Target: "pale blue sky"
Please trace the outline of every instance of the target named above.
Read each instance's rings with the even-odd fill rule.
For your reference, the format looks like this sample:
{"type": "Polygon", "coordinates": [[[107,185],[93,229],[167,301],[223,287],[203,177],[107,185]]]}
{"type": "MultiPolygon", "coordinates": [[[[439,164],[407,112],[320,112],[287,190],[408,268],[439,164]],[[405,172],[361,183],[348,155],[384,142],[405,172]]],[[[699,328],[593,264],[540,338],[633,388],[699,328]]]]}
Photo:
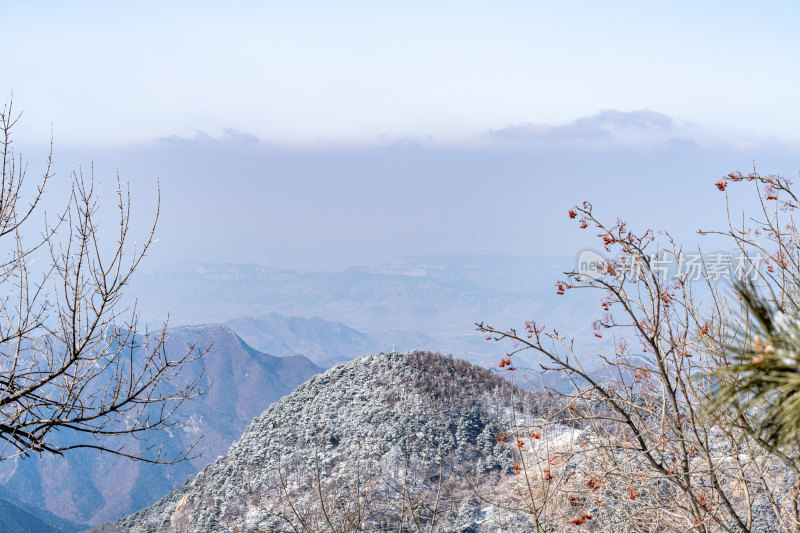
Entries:
{"type": "Polygon", "coordinates": [[[163,208],[159,239],[148,266],[186,259],[231,262],[249,261],[275,266],[341,267],[433,252],[502,252],[520,255],[571,255],[592,242],[564,216],[570,206],[588,198],[611,220],[618,215],[639,226],[671,229],[693,247],[695,230],[723,223],[724,200],[712,183],[734,168],[795,176],[800,166],[800,107],[795,96],[800,85],[800,8],[795,2],[619,2],[423,1],[9,2],[0,1],[4,50],[0,57],[0,88],[11,92],[24,115],[15,137],[35,171],[53,124],[59,177],[94,160],[100,177],[109,180],[116,166],[132,182],[143,229],[151,209],[156,176],[161,176],[163,208]]]}
{"type": "Polygon", "coordinates": [[[47,135],[51,121],[61,143],[119,143],[203,132],[218,136],[228,126],[268,141],[317,141],[372,142],[388,136],[461,140],[512,124],[527,122],[561,124],[608,109],[626,111],[650,109],[703,128],[723,140],[776,138],[790,143],[800,143],[800,107],[793,102],[800,82],[800,10],[795,2],[645,2],[401,1],[341,1],[111,2],[0,2],[5,49],[0,60],[0,86],[13,90],[27,117],[19,138],[35,140],[47,135]]]}

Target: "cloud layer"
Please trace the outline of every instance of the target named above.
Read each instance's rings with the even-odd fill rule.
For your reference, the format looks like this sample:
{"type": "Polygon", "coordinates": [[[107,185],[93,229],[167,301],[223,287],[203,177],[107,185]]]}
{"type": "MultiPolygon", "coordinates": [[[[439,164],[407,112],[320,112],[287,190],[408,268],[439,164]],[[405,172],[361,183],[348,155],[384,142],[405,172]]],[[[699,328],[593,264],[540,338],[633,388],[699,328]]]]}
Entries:
{"type": "Polygon", "coordinates": [[[671,138],[677,138],[691,133],[688,126],[678,123],[667,115],[649,110],[626,111],[612,110],[604,110],[594,115],[577,119],[567,124],[559,125],[525,122],[490,131],[488,136],[499,141],[565,147],[577,147],[584,148],[589,146],[602,147],[613,145],[630,145],[659,144],[671,138]]]}
{"type": "Polygon", "coordinates": [[[702,128],[690,127],[662,113],[646,110],[629,112],[609,110],[562,125],[522,124],[494,131],[475,142],[458,145],[400,139],[367,146],[298,145],[286,146],[265,143],[252,135],[228,128],[221,136],[168,137],[148,144],[83,154],[57,153],[57,161],[96,162],[95,168],[110,173],[119,165],[123,179],[133,178],[138,189],[151,194],[155,176],[161,176],[162,210],[159,243],[151,261],[163,263],[180,260],[240,262],[247,261],[273,266],[339,267],[380,262],[399,256],[444,252],[503,252],[514,255],[566,255],[595,243],[587,233],[577,231],[564,216],[570,206],[588,199],[610,216],[620,216],[639,226],[670,229],[691,240],[697,228],[713,226],[714,205],[724,210],[724,203],[712,183],[732,170],[749,170],[755,161],[760,172],[794,175],[798,152],[781,144],[698,143],[691,134],[704,135],[702,128]]]}

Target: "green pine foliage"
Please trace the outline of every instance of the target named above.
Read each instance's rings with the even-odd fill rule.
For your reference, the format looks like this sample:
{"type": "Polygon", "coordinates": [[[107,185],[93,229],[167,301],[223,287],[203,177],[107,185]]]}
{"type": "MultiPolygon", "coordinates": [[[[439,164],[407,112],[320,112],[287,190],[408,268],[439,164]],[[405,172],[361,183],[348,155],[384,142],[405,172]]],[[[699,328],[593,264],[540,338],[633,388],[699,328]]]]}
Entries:
{"type": "Polygon", "coordinates": [[[746,313],[744,327],[727,343],[726,354],[731,363],[716,370],[711,374],[718,382],[715,398],[709,409],[710,413],[731,409],[748,422],[754,436],[769,449],[792,453],[800,439],[800,320],[783,310],[773,302],[761,295],[752,283],[738,283],[735,288],[743,302],[746,313]]]}

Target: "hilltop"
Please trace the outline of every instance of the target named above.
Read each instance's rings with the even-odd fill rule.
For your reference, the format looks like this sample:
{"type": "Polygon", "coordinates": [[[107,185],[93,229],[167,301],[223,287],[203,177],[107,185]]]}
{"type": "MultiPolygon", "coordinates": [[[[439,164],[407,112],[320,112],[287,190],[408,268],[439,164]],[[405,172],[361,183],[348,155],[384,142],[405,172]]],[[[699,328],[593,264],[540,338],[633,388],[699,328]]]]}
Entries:
{"type": "MultiPolygon", "coordinates": [[[[92,530],[96,532],[186,532],[320,530],[328,508],[336,507],[335,521],[359,520],[377,529],[398,523],[473,524],[491,520],[474,494],[475,483],[492,486],[514,473],[511,453],[497,437],[510,420],[510,384],[493,372],[452,357],[419,351],[365,356],[315,376],[255,418],[227,454],[155,504],[115,523],[92,530]]],[[[520,414],[544,413],[548,407],[548,395],[517,391],[514,405],[520,414]]]]}

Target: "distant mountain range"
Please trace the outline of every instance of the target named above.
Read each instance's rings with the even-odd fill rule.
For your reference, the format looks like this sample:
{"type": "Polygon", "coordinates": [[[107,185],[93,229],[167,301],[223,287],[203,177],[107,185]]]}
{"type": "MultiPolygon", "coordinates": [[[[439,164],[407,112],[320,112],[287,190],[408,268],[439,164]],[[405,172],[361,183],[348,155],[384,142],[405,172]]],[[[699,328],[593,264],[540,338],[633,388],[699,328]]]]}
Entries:
{"type": "Polygon", "coordinates": [[[0,526],[5,533],[74,533],[85,529],[84,525],[68,521],[58,517],[51,513],[38,507],[22,502],[13,497],[7,490],[0,488],[0,526]]]}
{"type": "MultiPolygon", "coordinates": [[[[575,336],[578,347],[595,342],[589,325],[602,314],[598,295],[585,291],[573,291],[563,296],[556,295],[555,282],[564,278],[563,271],[574,268],[574,258],[523,258],[500,255],[440,254],[400,260],[378,267],[356,267],[336,272],[320,272],[298,269],[277,269],[255,265],[182,263],[138,276],[129,292],[136,296],[146,321],[156,322],[170,315],[173,324],[227,323],[260,349],[275,348],[281,353],[300,353],[332,362],[342,355],[338,335],[349,336],[361,353],[380,350],[428,349],[457,354],[478,364],[491,364],[502,355],[502,349],[476,333],[474,323],[483,321],[499,327],[518,327],[531,318],[557,328],[562,333],[575,336]],[[281,346],[289,341],[282,338],[270,339],[258,333],[259,324],[236,319],[257,316],[271,330],[278,326],[273,314],[342,323],[370,337],[358,339],[354,332],[332,332],[334,345],[311,341],[318,346],[281,346]]],[[[298,325],[285,322],[280,325],[293,337],[298,325]]],[[[314,336],[303,335],[304,342],[314,336]]]]}
{"type": "Polygon", "coordinates": [[[224,322],[250,345],[261,351],[279,356],[302,355],[326,369],[337,363],[350,360],[359,355],[384,351],[406,351],[422,346],[432,349],[441,349],[441,342],[420,332],[404,331],[390,331],[377,335],[371,335],[349,327],[339,322],[326,321],[318,317],[306,318],[293,316],[289,317],[274,312],[261,317],[242,317],[224,322]]]}
{"type": "MultiPolygon", "coordinates": [[[[93,451],[76,450],[61,457],[49,455],[9,460],[0,463],[0,485],[30,512],[42,509],[77,523],[93,525],[127,514],[153,502],[217,457],[224,454],[254,416],[322,369],[306,358],[298,355],[279,357],[268,355],[252,348],[227,327],[218,325],[176,328],[168,333],[166,350],[174,352],[185,351],[189,343],[196,343],[199,348],[209,347],[202,384],[210,387],[208,394],[185,404],[181,414],[186,423],[184,428],[172,431],[164,441],[167,454],[187,449],[201,434],[203,439],[194,451],[198,456],[191,461],[169,466],[147,464],[93,451]]],[[[199,375],[202,367],[198,361],[186,369],[188,378],[199,375]]],[[[51,526],[40,528],[30,525],[24,531],[57,531],[51,526]]],[[[26,519],[19,524],[34,524],[26,519]]],[[[5,532],[9,526],[4,524],[0,529],[5,532]]],[[[0,514],[4,504],[0,500],[0,514]]],[[[164,435],[153,435],[158,440],[164,435]]]]}

